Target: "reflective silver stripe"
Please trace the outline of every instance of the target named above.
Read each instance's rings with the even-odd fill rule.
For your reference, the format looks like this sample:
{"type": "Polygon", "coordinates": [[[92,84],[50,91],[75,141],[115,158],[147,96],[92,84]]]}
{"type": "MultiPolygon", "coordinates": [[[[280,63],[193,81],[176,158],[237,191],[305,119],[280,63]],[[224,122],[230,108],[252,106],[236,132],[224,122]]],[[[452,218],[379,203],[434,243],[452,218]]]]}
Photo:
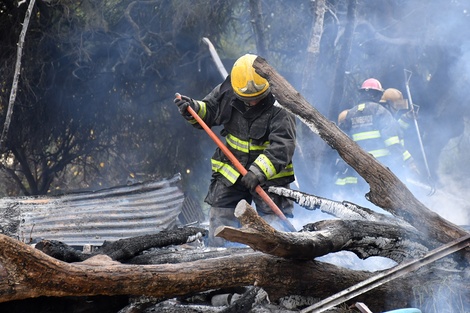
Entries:
{"type": "Polygon", "coordinates": [[[235,183],[240,175],[240,173],[234,169],[231,165],[212,159],[211,158],[212,170],[215,172],[217,172],[221,174],[228,180],[233,184],[235,183]]]}
{"type": "Polygon", "coordinates": [[[263,154],[260,154],[254,162],[262,171],[267,178],[269,179],[275,175],[277,174],[274,166],[267,156],[263,154]]]}
{"type": "Polygon", "coordinates": [[[352,135],[353,141],[359,141],[363,140],[380,138],[381,136],[380,131],[379,131],[375,131],[362,132],[358,133],[352,135]]]}

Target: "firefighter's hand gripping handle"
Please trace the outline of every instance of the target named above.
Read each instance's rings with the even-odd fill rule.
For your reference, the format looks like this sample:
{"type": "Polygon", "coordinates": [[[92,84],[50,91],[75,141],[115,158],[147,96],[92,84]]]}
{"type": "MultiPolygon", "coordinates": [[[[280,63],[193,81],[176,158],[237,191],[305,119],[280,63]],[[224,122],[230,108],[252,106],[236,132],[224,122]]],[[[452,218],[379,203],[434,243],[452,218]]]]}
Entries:
{"type": "MultiPolygon", "coordinates": [[[[217,136],[198,115],[189,105],[187,109],[191,115],[199,124],[206,132],[222,151],[225,155],[232,163],[239,172],[244,176],[246,175],[247,171],[245,168],[232,153],[217,136]]],[[[274,213],[283,221],[285,225],[290,231],[295,232],[297,231],[274,202],[264,190],[258,185],[255,190],[258,194],[269,206],[274,213]]],[[[181,99],[181,95],[177,92],[174,96],[178,99],[181,99]]]]}

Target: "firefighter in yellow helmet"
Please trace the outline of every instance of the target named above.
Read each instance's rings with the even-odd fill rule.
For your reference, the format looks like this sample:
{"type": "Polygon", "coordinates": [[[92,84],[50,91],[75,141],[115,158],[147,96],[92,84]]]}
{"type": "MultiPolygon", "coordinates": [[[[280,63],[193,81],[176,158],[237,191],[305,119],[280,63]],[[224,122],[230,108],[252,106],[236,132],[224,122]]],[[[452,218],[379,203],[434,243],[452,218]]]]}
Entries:
{"type": "Polygon", "coordinates": [[[384,92],[380,101],[380,105],[381,104],[388,109],[399,123],[401,128],[405,131],[409,129],[412,122],[413,116],[407,99],[404,99],[402,92],[397,89],[393,88],[387,88],[384,92]]]}
{"type": "Polygon", "coordinates": [[[254,202],[259,215],[275,227],[284,230],[280,224],[276,224],[278,218],[254,190],[259,184],[270,196],[286,217],[293,218],[293,202],[285,198],[268,192],[268,187],[273,186],[288,187],[294,180],[294,171],[292,161],[295,147],[296,131],[296,124],[294,116],[278,106],[274,105],[276,101],[270,90],[269,82],[258,74],[253,67],[253,63],[257,56],[252,54],[246,54],[236,60],[228,77],[200,101],[183,96],[175,101],[182,115],[196,128],[201,128],[197,122],[187,111],[188,105],[193,108],[209,127],[223,125],[221,134],[225,139],[226,146],[245,167],[249,171],[245,176],[241,175],[218,147],[211,158],[212,170],[212,177],[208,193],[205,200],[210,206],[209,246],[220,246],[228,244],[223,239],[214,237],[214,232],[217,227],[223,225],[239,227],[240,225],[234,214],[234,210],[239,201],[244,199],[249,203],[254,202]]]}
{"type": "MultiPolygon", "coordinates": [[[[350,109],[341,112],[338,118],[338,126],[346,133],[363,149],[373,155],[379,162],[388,167],[399,177],[404,179],[408,171],[417,171],[411,154],[404,147],[402,143],[402,133],[400,128],[392,113],[379,103],[383,96],[384,91],[380,82],[374,78],[369,78],[363,82],[359,90],[359,103],[350,109]]],[[[348,166],[341,159],[337,163],[337,175],[335,183],[339,188],[348,188],[347,192],[351,191],[358,192],[365,192],[367,187],[365,182],[353,169],[348,166]]]]}

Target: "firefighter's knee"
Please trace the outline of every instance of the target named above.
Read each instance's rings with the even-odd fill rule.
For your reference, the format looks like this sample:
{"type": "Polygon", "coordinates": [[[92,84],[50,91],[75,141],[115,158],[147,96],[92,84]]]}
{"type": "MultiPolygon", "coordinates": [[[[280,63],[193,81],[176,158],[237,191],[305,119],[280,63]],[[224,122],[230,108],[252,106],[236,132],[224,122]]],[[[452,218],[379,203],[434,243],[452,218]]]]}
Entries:
{"type": "Polygon", "coordinates": [[[234,208],[229,208],[211,207],[210,212],[209,229],[209,233],[208,242],[209,246],[224,246],[227,242],[222,238],[215,237],[215,232],[218,227],[223,226],[229,226],[239,228],[240,224],[238,220],[234,215],[234,208]]]}

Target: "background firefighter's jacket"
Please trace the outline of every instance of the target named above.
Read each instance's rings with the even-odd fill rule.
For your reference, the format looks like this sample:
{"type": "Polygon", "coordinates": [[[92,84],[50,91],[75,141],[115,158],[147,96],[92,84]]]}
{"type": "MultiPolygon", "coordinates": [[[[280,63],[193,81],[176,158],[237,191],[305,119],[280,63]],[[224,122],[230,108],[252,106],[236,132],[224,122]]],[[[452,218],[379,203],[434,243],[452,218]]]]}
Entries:
{"type": "MultiPolygon", "coordinates": [[[[224,125],[220,135],[225,137],[227,147],[247,170],[253,164],[267,177],[266,186],[289,184],[294,181],[294,172],[292,162],[295,146],[296,129],[294,116],[278,106],[274,106],[275,100],[271,93],[254,106],[248,107],[233,93],[229,75],[224,82],[213,89],[202,101],[198,101],[199,107],[197,113],[209,127],[224,125]]],[[[241,175],[218,147],[211,160],[214,178],[220,179],[228,186],[233,185],[241,175]]],[[[198,128],[202,128],[194,118],[188,122],[198,128]]]]}
{"type": "MultiPolygon", "coordinates": [[[[348,111],[346,116],[339,126],[342,130],[350,136],[362,149],[371,154],[380,162],[391,169],[394,173],[399,175],[408,164],[414,161],[411,155],[405,148],[403,144],[403,136],[399,125],[389,111],[380,104],[373,102],[364,102],[352,108],[348,111]]],[[[353,183],[357,183],[357,179],[347,176],[342,176],[336,180],[336,185],[343,185],[353,183]]],[[[349,175],[353,172],[349,170],[349,175]]]]}

